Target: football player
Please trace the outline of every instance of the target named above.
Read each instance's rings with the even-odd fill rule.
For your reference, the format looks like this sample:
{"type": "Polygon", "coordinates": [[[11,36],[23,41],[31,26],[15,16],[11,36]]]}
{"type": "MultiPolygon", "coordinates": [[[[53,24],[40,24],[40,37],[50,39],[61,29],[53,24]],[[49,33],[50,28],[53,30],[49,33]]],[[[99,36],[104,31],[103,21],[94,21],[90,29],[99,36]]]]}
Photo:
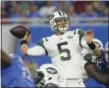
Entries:
{"type": "MultiPolygon", "coordinates": [[[[89,63],[86,65],[85,65],[87,62],[91,62],[93,58],[91,54],[89,53],[84,53],[86,54],[82,55],[82,50],[88,50],[88,52],[92,52],[93,51],[95,55],[100,55],[100,51],[98,47],[92,42],[94,36],[92,31],[88,31],[84,32],[83,30],[78,29],[71,31],[69,29],[70,22],[68,17],[67,14],[61,11],[57,11],[53,13],[53,14],[50,18],[50,25],[55,34],[52,35],[48,37],[42,38],[42,40],[40,40],[39,45],[36,46],[32,48],[28,48],[27,42],[26,39],[28,35],[28,31],[26,34],[21,40],[21,48],[23,53],[27,55],[31,55],[36,56],[44,55],[45,54],[51,57],[52,63],[53,64],[57,66],[59,68],[61,76],[60,81],[61,79],[61,87],[85,87],[84,83],[83,82],[83,74],[84,66],[87,66],[90,67],[89,63]]],[[[95,71],[94,69],[93,71],[95,71]]]]}
{"type": "MultiPolygon", "coordinates": [[[[93,60],[94,63],[98,65],[97,66],[100,70],[101,71],[106,73],[106,71],[107,73],[109,68],[108,67],[108,62],[106,61],[105,54],[102,42],[98,39],[94,38],[93,43],[94,41],[94,45],[95,43],[97,47],[98,46],[100,48],[101,54],[98,56],[94,56],[96,55],[92,56],[95,57],[95,60],[93,60]]],[[[90,79],[89,82],[93,80],[93,83],[97,85],[91,85],[87,82],[85,80],[85,82],[88,88],[89,86],[92,87],[99,87],[97,86],[102,87],[105,85],[102,85],[99,83],[94,80],[96,79],[90,79]]],[[[85,76],[85,78],[88,78],[88,76],[85,76]]]]}
{"type": "Polygon", "coordinates": [[[97,63],[98,67],[102,70],[100,71],[106,72],[107,69],[108,71],[108,65],[109,67],[108,62],[108,61],[106,57],[105,56],[105,52],[106,54],[104,47],[103,49],[103,45],[102,42],[98,39],[94,39],[93,41],[100,49],[101,53],[97,58],[97,63]]]}
{"type": "Polygon", "coordinates": [[[59,88],[59,84],[60,86],[59,81],[60,76],[59,69],[57,67],[52,64],[45,64],[41,65],[41,66],[37,71],[37,75],[35,81],[36,79],[36,86],[37,88],[41,87],[46,88],[59,88]]]}
{"type": "Polygon", "coordinates": [[[24,88],[29,87],[35,87],[35,85],[32,78],[31,79],[31,75],[28,69],[29,68],[24,67],[26,66],[24,65],[21,57],[15,54],[11,54],[9,55],[5,52],[2,50],[1,53],[1,70],[2,68],[1,73],[1,83],[3,88],[12,88],[10,87],[15,88],[17,88],[26,87],[24,88]]]}

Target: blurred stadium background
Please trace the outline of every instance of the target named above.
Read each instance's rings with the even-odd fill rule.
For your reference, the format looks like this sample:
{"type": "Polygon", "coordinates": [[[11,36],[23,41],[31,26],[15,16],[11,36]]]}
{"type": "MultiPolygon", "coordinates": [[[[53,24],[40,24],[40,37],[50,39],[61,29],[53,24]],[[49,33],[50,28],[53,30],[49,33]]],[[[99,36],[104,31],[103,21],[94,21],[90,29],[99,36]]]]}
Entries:
{"type": "MultiPolygon", "coordinates": [[[[21,53],[19,44],[19,40],[11,35],[9,32],[10,29],[16,25],[21,24],[28,27],[31,31],[32,34],[31,37],[30,47],[37,45],[38,41],[43,37],[48,36],[52,34],[52,32],[50,28],[48,23],[49,17],[55,10],[62,10],[67,13],[71,21],[71,29],[80,28],[86,30],[91,29],[93,30],[95,34],[95,38],[99,39],[102,43],[105,51],[105,46],[108,41],[108,25],[109,7],[109,2],[107,1],[1,1],[1,16],[2,22],[1,20],[2,31],[0,31],[2,35],[2,48],[8,53],[16,53],[20,55],[21,55],[24,60],[25,64],[29,67],[34,77],[35,70],[34,72],[33,68],[35,67],[39,67],[41,64],[45,63],[49,63],[51,62],[49,58],[50,57],[45,56],[37,57],[29,57],[25,56],[21,53]]],[[[86,85],[91,86],[100,86],[100,84],[94,82],[94,80],[90,79],[86,85]]]]}

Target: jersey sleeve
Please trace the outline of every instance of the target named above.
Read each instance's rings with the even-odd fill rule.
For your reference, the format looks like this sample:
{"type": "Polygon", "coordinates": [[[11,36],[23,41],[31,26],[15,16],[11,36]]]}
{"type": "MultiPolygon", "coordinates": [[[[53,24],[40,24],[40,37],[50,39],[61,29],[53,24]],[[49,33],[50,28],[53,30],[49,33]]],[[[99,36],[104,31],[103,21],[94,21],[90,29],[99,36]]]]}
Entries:
{"type": "Polygon", "coordinates": [[[85,34],[83,30],[79,29],[78,31],[79,37],[79,44],[82,50],[81,51],[82,55],[86,61],[92,63],[96,63],[97,61],[96,57],[94,56],[92,51],[87,44],[86,40],[85,39],[85,34]]]}
{"type": "Polygon", "coordinates": [[[88,51],[87,49],[83,48],[81,51],[81,53],[85,61],[89,63],[97,63],[97,57],[88,51]]]}
{"type": "Polygon", "coordinates": [[[83,30],[79,29],[77,29],[77,30],[79,37],[79,43],[80,47],[84,47],[82,46],[82,42],[81,42],[84,37],[84,35],[85,35],[83,30]]]}
{"type": "Polygon", "coordinates": [[[48,53],[45,46],[47,41],[49,40],[47,38],[43,38],[37,43],[39,44],[29,49],[28,50],[28,55],[36,56],[47,55],[48,53]]]}
{"type": "Polygon", "coordinates": [[[44,48],[38,45],[35,46],[29,49],[28,50],[27,54],[33,56],[40,56],[45,54],[45,52],[44,48]]]}
{"type": "Polygon", "coordinates": [[[39,41],[38,45],[44,48],[46,55],[48,55],[48,52],[45,46],[47,45],[45,44],[49,41],[48,40],[45,36],[45,38],[43,38],[39,41]]]}
{"type": "Polygon", "coordinates": [[[90,50],[90,49],[86,41],[85,36],[85,31],[81,29],[78,30],[79,38],[79,44],[81,48],[85,48],[89,50],[90,50]]]}

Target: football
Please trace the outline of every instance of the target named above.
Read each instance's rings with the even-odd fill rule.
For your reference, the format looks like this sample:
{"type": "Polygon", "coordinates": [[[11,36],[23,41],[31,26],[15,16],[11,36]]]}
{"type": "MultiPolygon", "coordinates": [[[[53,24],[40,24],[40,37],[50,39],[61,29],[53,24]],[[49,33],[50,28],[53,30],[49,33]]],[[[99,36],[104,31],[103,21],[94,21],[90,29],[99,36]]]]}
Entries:
{"type": "Polygon", "coordinates": [[[10,28],[10,33],[16,37],[20,39],[24,37],[27,31],[28,31],[30,35],[30,30],[27,30],[29,29],[21,25],[17,25],[19,26],[16,26],[11,29],[10,28]]]}

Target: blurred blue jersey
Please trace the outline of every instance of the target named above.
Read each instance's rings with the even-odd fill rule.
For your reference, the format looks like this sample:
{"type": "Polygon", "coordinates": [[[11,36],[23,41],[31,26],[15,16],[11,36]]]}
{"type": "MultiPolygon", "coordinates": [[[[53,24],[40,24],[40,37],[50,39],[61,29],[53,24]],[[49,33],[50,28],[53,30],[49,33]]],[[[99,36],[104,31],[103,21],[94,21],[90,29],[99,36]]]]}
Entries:
{"type": "Polygon", "coordinates": [[[101,51],[101,54],[98,58],[98,67],[103,71],[105,71],[103,70],[109,66],[109,64],[106,60],[105,56],[105,52],[103,51],[101,51]]]}
{"type": "Polygon", "coordinates": [[[2,77],[2,86],[5,87],[34,87],[33,79],[32,79],[29,71],[28,68],[24,67],[26,66],[24,65],[22,60],[21,57],[15,54],[11,54],[10,56],[12,57],[12,62],[11,66],[5,69],[2,69],[1,73],[2,77]]]}

